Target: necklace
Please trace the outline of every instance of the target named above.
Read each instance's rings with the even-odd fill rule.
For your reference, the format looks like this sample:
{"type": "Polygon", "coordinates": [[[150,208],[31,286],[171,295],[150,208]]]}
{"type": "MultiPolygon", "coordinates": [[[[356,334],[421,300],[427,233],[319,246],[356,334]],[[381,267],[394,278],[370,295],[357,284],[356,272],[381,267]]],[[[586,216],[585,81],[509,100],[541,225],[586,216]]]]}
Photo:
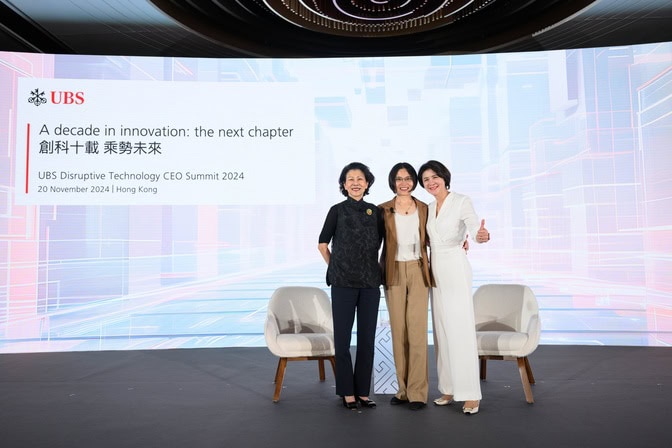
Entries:
{"type": "MultiPolygon", "coordinates": [[[[413,207],[415,203],[413,202],[415,201],[411,201],[411,202],[408,207],[407,207],[405,211],[402,212],[407,215],[408,215],[410,211],[413,207]]],[[[397,200],[395,199],[395,208],[397,208],[399,207],[396,207],[397,203],[397,200]]],[[[400,211],[402,210],[400,209],[399,209],[400,211]]]]}

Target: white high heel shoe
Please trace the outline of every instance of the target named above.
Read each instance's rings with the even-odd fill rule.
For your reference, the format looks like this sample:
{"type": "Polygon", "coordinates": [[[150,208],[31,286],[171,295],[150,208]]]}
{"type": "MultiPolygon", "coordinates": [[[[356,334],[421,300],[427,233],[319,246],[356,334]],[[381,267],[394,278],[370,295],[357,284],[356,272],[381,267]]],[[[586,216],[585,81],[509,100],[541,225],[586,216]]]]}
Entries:
{"type": "Polygon", "coordinates": [[[478,401],[477,404],[475,407],[470,407],[464,406],[462,409],[464,414],[471,415],[475,414],[479,412],[479,407],[480,403],[478,401]]]}
{"type": "Polygon", "coordinates": [[[449,405],[455,401],[451,398],[446,398],[443,396],[440,397],[433,400],[433,403],[438,406],[444,406],[449,405]]]}

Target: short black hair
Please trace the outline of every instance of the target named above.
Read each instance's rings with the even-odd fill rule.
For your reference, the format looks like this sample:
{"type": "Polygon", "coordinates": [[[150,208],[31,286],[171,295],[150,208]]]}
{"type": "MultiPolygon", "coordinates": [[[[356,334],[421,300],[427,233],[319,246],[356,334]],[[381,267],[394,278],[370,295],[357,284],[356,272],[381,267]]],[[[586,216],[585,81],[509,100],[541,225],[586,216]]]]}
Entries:
{"type": "Polygon", "coordinates": [[[416,172],[412,165],[406,162],[401,162],[394,165],[391,170],[388,177],[388,181],[390,189],[396,194],[396,179],[398,172],[402,169],[406,169],[412,179],[413,185],[411,192],[415,189],[418,183],[418,177],[416,172]]]}
{"type": "Polygon", "coordinates": [[[347,197],[348,193],[344,186],[346,180],[346,176],[349,171],[354,170],[358,170],[362,171],[368,184],[368,186],[363,194],[365,195],[369,194],[369,190],[375,181],[375,177],[370,170],[366,165],[360,162],[351,162],[343,168],[339,177],[339,187],[342,194],[347,197]]]}
{"type": "Polygon", "coordinates": [[[419,168],[418,172],[418,176],[420,185],[424,188],[424,184],[422,179],[422,175],[424,171],[431,170],[444,180],[447,189],[450,189],[451,173],[445,165],[438,161],[434,160],[430,160],[425,163],[419,168]]]}

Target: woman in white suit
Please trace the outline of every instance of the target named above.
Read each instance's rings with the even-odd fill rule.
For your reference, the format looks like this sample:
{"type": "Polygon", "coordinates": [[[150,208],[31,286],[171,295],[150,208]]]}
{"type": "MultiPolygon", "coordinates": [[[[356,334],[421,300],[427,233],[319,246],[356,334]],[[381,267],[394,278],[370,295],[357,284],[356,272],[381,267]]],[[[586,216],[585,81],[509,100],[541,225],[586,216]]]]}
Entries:
{"type": "Polygon", "coordinates": [[[484,243],[490,240],[489,233],[474,211],[471,199],[467,196],[450,191],[451,172],[440,162],[432,160],[422,165],[418,171],[420,185],[436,199],[429,204],[427,231],[430,243],[431,270],[436,283],[432,290],[431,299],[434,339],[437,362],[438,386],[442,396],[434,400],[435,404],[441,406],[457,401],[464,401],[463,412],[467,414],[476,414],[479,410],[481,395],[475,325],[472,296],[472,270],[463,247],[463,243],[468,233],[476,243],[484,243]]]}

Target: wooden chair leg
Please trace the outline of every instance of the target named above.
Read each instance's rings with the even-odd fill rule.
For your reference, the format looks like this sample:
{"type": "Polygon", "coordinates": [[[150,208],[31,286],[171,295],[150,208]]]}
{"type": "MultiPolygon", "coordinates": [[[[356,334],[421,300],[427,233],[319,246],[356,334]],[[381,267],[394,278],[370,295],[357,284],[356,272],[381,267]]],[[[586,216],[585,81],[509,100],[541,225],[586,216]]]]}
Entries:
{"type": "Polygon", "coordinates": [[[485,380],[487,375],[487,358],[484,357],[480,357],[480,378],[481,380],[485,380]]]}
{"type": "Polygon", "coordinates": [[[273,382],[275,384],[277,383],[279,372],[280,372],[281,360],[279,359],[278,365],[277,365],[275,374],[273,382]]]}
{"type": "Polygon", "coordinates": [[[324,358],[320,358],[318,359],[319,371],[319,378],[321,382],[325,381],[325,373],[324,362],[324,358]]]}
{"type": "Polygon", "coordinates": [[[517,358],[518,369],[520,374],[521,380],[524,390],[526,401],[531,404],[534,403],[534,400],[529,379],[528,377],[526,363],[526,358],[525,357],[521,358],[517,358]]]}
{"type": "Polygon", "coordinates": [[[276,386],[273,398],[273,402],[278,402],[279,400],[286,367],[287,363],[287,358],[280,358],[278,364],[276,372],[275,381],[276,386]]]}
{"type": "Polygon", "coordinates": [[[528,357],[525,357],[525,363],[527,374],[529,381],[531,384],[535,384],[535,381],[534,376],[531,369],[528,357]]]}
{"type": "Polygon", "coordinates": [[[288,361],[297,361],[318,360],[319,374],[320,381],[325,381],[325,360],[328,360],[331,364],[335,378],[336,375],[335,356],[328,356],[326,357],[307,357],[279,358],[274,381],[275,385],[275,390],[273,398],[273,402],[278,402],[280,397],[285,372],[288,361]]]}

